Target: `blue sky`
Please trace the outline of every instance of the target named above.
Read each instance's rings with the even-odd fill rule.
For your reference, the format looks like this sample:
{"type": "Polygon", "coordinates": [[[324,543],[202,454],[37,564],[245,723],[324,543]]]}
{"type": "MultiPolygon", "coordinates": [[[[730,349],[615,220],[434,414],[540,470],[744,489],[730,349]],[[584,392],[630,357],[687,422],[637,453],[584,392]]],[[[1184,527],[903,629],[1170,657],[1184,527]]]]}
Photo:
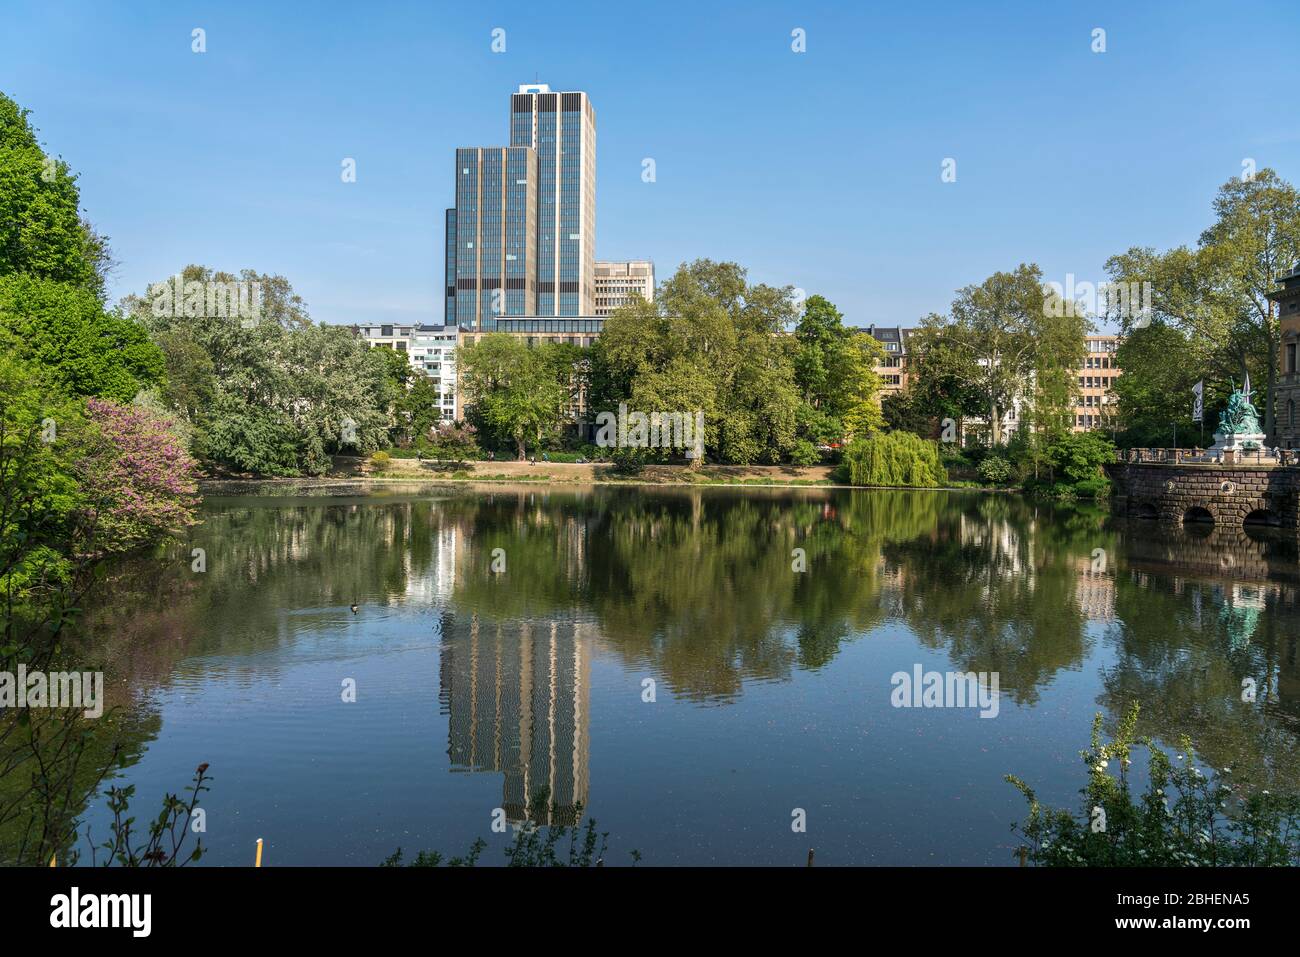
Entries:
{"type": "Polygon", "coordinates": [[[597,113],[597,257],[654,259],[660,278],[696,256],[736,260],[756,279],[829,296],[853,324],[909,324],[948,305],[956,288],[1023,261],[1038,262],[1048,280],[1102,280],[1104,259],[1133,245],[1191,244],[1210,221],[1213,194],[1248,158],[1300,183],[1300,127],[1293,83],[1300,3],[1068,2],[887,4],[725,3],[581,4],[6,1],[0,16],[0,88],[30,110],[43,142],[80,172],[83,205],[120,260],[112,296],[138,291],[189,263],[284,274],[323,321],[441,321],[442,215],[452,201],[454,147],[507,143],[509,94],[524,81],[589,92],[597,113]],[[344,157],[356,158],[357,183],[339,179],[344,157]],[[190,52],[193,28],[206,30],[207,53],[190,52]],[[941,163],[956,159],[957,182],[941,182],[941,163]],[[793,29],[806,30],[806,53],[791,52],[793,29]],[[1092,30],[1106,30],[1106,53],[1092,53],[1092,30]],[[642,159],[655,159],[657,182],[642,182],[642,159]],[[491,32],[506,30],[506,52],[492,53],[491,32]]]}

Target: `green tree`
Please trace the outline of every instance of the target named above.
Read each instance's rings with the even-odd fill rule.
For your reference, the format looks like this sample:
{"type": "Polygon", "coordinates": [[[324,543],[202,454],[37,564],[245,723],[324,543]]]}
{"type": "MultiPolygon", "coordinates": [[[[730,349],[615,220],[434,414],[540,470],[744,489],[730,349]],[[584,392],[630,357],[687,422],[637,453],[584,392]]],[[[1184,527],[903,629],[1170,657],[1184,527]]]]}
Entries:
{"type": "Polygon", "coordinates": [[[794,360],[796,382],[803,403],[817,414],[803,412],[798,418],[802,437],[813,442],[849,439],[878,429],[882,424],[879,394],[881,381],[874,369],[884,354],[875,338],[844,327],[842,314],[823,296],[809,297],[794,333],[796,345],[794,360]]]}
{"type": "Polygon", "coordinates": [[[534,347],[506,334],[494,333],[483,336],[476,344],[458,347],[456,360],[459,387],[470,418],[481,430],[515,445],[519,461],[526,459],[528,445],[539,448],[547,434],[557,431],[565,417],[571,398],[566,380],[570,374],[554,344],[544,342],[534,347]]]}
{"type": "Polygon", "coordinates": [[[1088,321],[1077,309],[1053,310],[1045,292],[1040,269],[1035,265],[1020,264],[1013,272],[997,272],[980,284],[959,289],[947,319],[933,314],[923,321],[921,334],[913,337],[912,349],[919,354],[918,372],[924,379],[928,359],[947,378],[977,396],[985,417],[989,420],[991,444],[1002,444],[1003,417],[1018,399],[1032,408],[1035,401],[1044,402],[1044,416],[1051,421],[1051,407],[1063,408],[1073,396],[1072,383],[1064,377],[1081,363],[1088,321]],[[1041,380],[1048,391],[1037,392],[1037,383],[1041,380]]]}
{"type": "MultiPolygon", "coordinates": [[[[967,375],[968,357],[964,349],[943,334],[943,318],[933,314],[911,336],[908,345],[908,384],[905,390],[908,404],[916,415],[924,416],[933,421],[947,419],[959,424],[965,419],[985,414],[984,400],[972,377],[967,375]]],[[[931,435],[933,428],[922,432],[915,428],[909,428],[918,434],[931,435]]],[[[903,410],[895,407],[892,414],[901,415],[903,410]]]]}
{"type": "Polygon", "coordinates": [[[105,397],[127,403],[142,389],[160,384],[165,372],[164,356],[142,328],[127,319],[107,312],[92,293],[62,282],[25,275],[0,276],[0,325],[18,355],[47,371],[51,384],[70,395],[105,397]]]}
{"type": "Polygon", "coordinates": [[[182,283],[215,284],[244,283],[258,294],[248,296],[257,306],[254,318],[227,314],[205,315],[206,308],[180,308],[168,292],[171,280],[152,284],[143,296],[130,296],[123,302],[131,317],[161,345],[168,377],[164,395],[174,413],[186,417],[194,432],[195,453],[222,468],[268,475],[321,474],[329,468],[329,455],[343,451],[362,454],[388,446],[399,399],[390,358],[370,348],[345,327],[312,324],[305,304],[284,277],[264,275],[245,269],[238,276],[191,264],[180,273],[182,283]]]}
{"type": "Polygon", "coordinates": [[[781,335],[796,319],[793,288],[748,283],[745,271],[737,264],[698,260],[681,268],[661,286],[653,303],[638,302],[618,310],[608,321],[591,354],[590,395],[593,410],[614,411],[621,402],[643,413],[704,413],[706,453],[730,463],[776,462],[788,455],[795,441],[800,402],[789,338],[781,335]]]}
{"type": "Polygon", "coordinates": [[[928,413],[917,390],[909,387],[901,391],[888,394],[883,397],[881,404],[881,411],[885,429],[892,431],[908,431],[925,438],[933,438],[937,434],[935,416],[928,413]]]}
{"type": "Polygon", "coordinates": [[[30,112],[19,107],[12,99],[0,92],[0,276],[20,273],[72,286],[103,301],[105,274],[112,264],[106,243],[80,215],[80,196],[75,176],[65,162],[44,153],[27,118],[30,112]]]}
{"type": "MultiPolygon", "coordinates": [[[[1107,270],[1119,283],[1151,283],[1152,319],[1160,319],[1187,335],[1189,350],[1168,357],[1170,364],[1184,364],[1220,384],[1227,379],[1241,380],[1248,371],[1266,384],[1263,429],[1269,437],[1275,436],[1275,391],[1280,335],[1277,307],[1266,295],[1276,288],[1276,277],[1300,260],[1300,192],[1270,169],[1262,169],[1249,181],[1233,178],[1220,187],[1213,204],[1215,220],[1200,236],[1196,248],[1179,247],[1160,254],[1149,248],[1134,247],[1108,261],[1107,270]]],[[[1137,327],[1139,317],[1131,313],[1116,316],[1126,333],[1137,327]]]]}
{"type": "MultiPolygon", "coordinates": [[[[1132,329],[1119,345],[1114,358],[1124,373],[1116,379],[1114,387],[1118,402],[1118,443],[1125,447],[1166,447],[1173,443],[1175,430],[1180,442],[1193,445],[1203,433],[1202,427],[1191,419],[1193,402],[1192,389],[1202,374],[1197,364],[1187,360],[1193,351],[1187,331],[1159,319],[1145,327],[1132,329]]],[[[1211,422],[1212,393],[1216,391],[1212,381],[1206,381],[1204,420],[1211,422]]]]}
{"type": "Polygon", "coordinates": [[[940,463],[937,444],[908,432],[876,433],[853,442],[845,449],[843,469],[852,485],[928,488],[941,486],[947,483],[946,472],[940,463]]]}

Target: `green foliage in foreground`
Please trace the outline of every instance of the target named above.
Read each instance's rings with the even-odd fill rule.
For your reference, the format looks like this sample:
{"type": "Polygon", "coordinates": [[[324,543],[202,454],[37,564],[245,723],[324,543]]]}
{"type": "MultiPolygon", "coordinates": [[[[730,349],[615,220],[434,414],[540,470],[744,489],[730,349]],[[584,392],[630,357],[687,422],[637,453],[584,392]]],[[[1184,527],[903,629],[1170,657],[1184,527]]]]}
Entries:
{"type": "Polygon", "coordinates": [[[947,473],[940,463],[937,444],[908,432],[875,433],[853,442],[845,450],[840,478],[853,485],[930,488],[947,485],[947,473]]]}
{"type": "Polygon", "coordinates": [[[1111,484],[1102,467],[1115,459],[1115,447],[1105,435],[1097,432],[1067,432],[1052,437],[1036,452],[1039,468],[1035,477],[1024,482],[1025,491],[1057,498],[1095,498],[1108,496],[1111,484]]]}
{"type": "MultiPolygon", "coordinates": [[[[609,832],[598,832],[595,820],[589,817],[584,825],[571,827],[562,825],[539,826],[530,820],[518,829],[513,844],[504,850],[508,867],[582,867],[603,866],[609,832]]],[[[421,851],[413,861],[403,865],[401,847],[380,865],[387,867],[437,867],[444,864],[450,867],[475,867],[487,845],[483,838],[475,839],[465,856],[448,858],[435,851],[421,851]]],[[[534,806],[545,807],[547,796],[544,790],[535,797],[534,806]]],[[[575,817],[581,822],[583,805],[579,803],[574,806],[575,817]]],[[[639,851],[631,850],[633,866],[642,859],[639,851]]],[[[550,804],[553,817],[561,810],[556,804],[550,804]]]]}
{"type": "Polygon", "coordinates": [[[1079,812],[1042,807],[1031,787],[1011,774],[1005,779],[1019,789],[1029,802],[1029,816],[1018,828],[1029,841],[1029,860],[1042,866],[1294,866],[1300,862],[1300,794],[1276,795],[1236,778],[1227,767],[1211,777],[1197,767],[1197,756],[1185,735],[1174,761],[1148,738],[1138,740],[1134,734],[1139,708],[1134,702],[1109,745],[1100,743],[1102,715],[1095,717],[1090,748],[1080,753],[1090,773],[1079,812]],[[1128,781],[1134,743],[1145,745],[1150,755],[1149,785],[1141,795],[1134,795],[1128,781]]]}

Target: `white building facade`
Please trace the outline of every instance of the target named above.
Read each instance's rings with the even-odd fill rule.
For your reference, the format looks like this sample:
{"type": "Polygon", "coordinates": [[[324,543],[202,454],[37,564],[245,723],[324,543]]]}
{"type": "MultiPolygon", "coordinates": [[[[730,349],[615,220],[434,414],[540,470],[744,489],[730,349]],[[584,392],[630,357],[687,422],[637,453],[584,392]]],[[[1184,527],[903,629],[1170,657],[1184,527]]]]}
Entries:
{"type": "Polygon", "coordinates": [[[371,348],[391,348],[406,355],[411,366],[438,387],[441,398],[441,419],[447,423],[461,418],[456,381],[455,353],[458,342],[458,328],[454,326],[370,323],[354,326],[355,333],[371,348]]]}

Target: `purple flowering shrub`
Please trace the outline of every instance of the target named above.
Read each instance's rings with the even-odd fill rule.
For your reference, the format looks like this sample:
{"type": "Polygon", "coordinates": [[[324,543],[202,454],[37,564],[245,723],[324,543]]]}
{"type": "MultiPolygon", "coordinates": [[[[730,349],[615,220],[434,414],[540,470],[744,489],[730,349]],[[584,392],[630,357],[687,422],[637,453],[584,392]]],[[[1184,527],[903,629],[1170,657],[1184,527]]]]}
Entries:
{"type": "Polygon", "coordinates": [[[93,549],[101,551],[125,551],[158,541],[168,532],[197,524],[195,513],[197,505],[196,464],[166,418],[150,410],[93,397],[86,402],[90,427],[78,468],[85,497],[87,517],[95,531],[93,549]]]}

